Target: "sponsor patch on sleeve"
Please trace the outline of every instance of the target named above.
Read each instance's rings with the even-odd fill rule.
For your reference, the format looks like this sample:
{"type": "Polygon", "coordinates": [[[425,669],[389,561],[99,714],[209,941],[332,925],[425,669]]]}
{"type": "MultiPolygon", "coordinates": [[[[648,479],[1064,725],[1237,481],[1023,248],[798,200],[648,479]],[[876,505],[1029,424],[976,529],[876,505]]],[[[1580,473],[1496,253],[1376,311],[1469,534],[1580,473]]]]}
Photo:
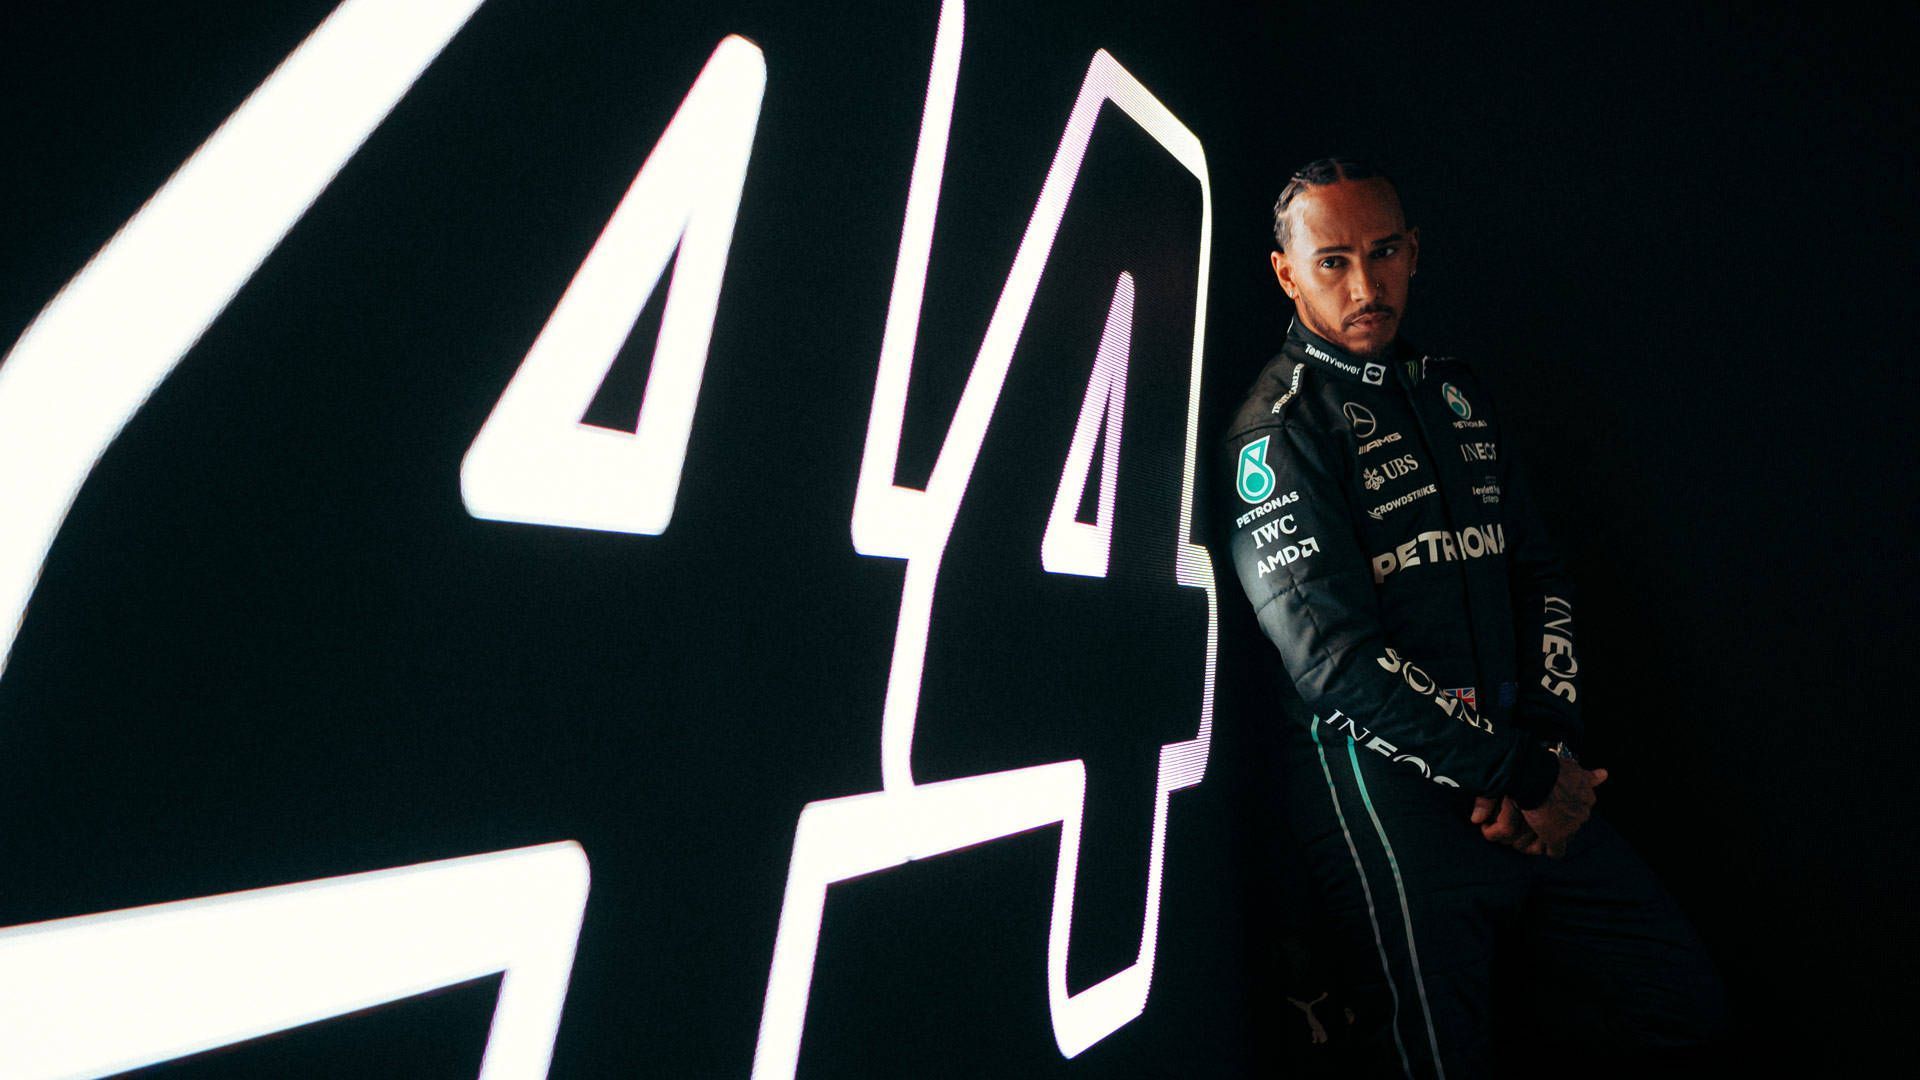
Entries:
{"type": "Polygon", "coordinates": [[[1239,496],[1247,503],[1256,504],[1272,496],[1275,486],[1275,478],[1271,469],[1266,463],[1267,450],[1272,436],[1262,436],[1243,447],[1240,452],[1236,472],[1236,485],[1239,496]]]}

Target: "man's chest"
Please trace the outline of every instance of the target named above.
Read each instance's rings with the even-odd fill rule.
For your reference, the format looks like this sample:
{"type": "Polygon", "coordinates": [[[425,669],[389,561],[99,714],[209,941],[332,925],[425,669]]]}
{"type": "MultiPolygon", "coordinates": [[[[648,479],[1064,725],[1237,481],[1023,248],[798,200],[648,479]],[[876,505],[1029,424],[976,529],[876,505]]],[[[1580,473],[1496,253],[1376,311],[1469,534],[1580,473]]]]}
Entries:
{"type": "Polygon", "coordinates": [[[1464,380],[1441,377],[1406,385],[1338,388],[1331,402],[1344,422],[1342,461],[1357,532],[1372,562],[1376,581],[1413,568],[1501,554],[1506,546],[1501,511],[1501,448],[1498,429],[1476,386],[1464,380]]]}

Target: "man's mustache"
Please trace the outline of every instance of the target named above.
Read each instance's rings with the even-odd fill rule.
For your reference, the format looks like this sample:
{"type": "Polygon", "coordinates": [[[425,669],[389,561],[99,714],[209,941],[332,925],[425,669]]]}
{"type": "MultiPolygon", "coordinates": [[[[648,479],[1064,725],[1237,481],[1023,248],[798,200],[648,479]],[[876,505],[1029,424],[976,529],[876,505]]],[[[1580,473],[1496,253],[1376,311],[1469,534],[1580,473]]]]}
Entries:
{"type": "Polygon", "coordinates": [[[1396,313],[1391,306],[1380,303],[1373,303],[1349,316],[1343,321],[1343,328],[1351,325],[1359,318],[1372,314],[1380,314],[1393,317],[1396,313]]]}

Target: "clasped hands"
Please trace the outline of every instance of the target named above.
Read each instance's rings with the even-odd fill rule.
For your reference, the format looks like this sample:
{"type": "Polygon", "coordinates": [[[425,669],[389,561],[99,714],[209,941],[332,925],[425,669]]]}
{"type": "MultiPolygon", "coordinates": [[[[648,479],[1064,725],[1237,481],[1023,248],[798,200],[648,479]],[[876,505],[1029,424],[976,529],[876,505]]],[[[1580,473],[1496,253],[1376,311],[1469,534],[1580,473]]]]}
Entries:
{"type": "Polygon", "coordinates": [[[1586,770],[1571,759],[1559,760],[1559,776],[1547,800],[1534,810],[1522,810],[1509,798],[1476,796],[1470,820],[1488,841],[1509,846],[1525,854],[1564,857],[1568,842],[1589,817],[1596,798],[1593,790],[1608,778],[1607,769],[1586,770]]]}

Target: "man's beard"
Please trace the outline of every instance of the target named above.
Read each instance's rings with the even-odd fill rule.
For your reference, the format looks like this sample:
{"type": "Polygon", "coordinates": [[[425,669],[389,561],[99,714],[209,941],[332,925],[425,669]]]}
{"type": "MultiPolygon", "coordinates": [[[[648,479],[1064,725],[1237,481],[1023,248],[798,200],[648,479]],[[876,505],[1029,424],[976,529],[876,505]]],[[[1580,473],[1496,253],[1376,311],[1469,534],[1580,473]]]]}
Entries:
{"type": "MultiPolygon", "coordinates": [[[[1379,361],[1385,358],[1391,350],[1394,342],[1397,338],[1397,313],[1388,305],[1375,303],[1355,313],[1354,318],[1370,314],[1382,314],[1394,319],[1392,326],[1394,332],[1385,339],[1379,347],[1369,352],[1354,351],[1355,356],[1365,360],[1379,361]]],[[[1342,322],[1342,329],[1346,330],[1351,322],[1342,322]]]]}

